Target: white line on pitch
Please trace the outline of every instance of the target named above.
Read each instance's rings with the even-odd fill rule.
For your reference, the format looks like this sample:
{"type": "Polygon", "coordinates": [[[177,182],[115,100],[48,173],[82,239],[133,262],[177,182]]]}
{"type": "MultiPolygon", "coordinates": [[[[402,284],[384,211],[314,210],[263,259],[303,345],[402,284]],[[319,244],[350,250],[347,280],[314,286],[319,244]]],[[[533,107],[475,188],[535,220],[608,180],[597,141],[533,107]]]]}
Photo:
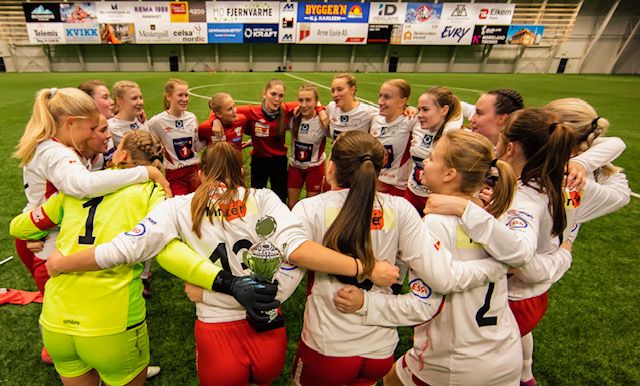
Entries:
{"type": "MultiPolygon", "coordinates": [[[[331,88],[313,81],[300,77],[293,75],[289,73],[284,73],[284,75],[291,77],[295,79],[310,83],[318,86],[328,90],[331,90],[331,88]]],[[[366,103],[376,107],[378,106],[378,103],[362,98],[358,97],[357,97],[355,99],[360,100],[366,103]]]]}
{"type": "Polygon", "coordinates": [[[10,256],[5,259],[1,261],[0,260],[0,265],[2,265],[7,262],[13,259],[14,257],[15,256],[10,256]]]}

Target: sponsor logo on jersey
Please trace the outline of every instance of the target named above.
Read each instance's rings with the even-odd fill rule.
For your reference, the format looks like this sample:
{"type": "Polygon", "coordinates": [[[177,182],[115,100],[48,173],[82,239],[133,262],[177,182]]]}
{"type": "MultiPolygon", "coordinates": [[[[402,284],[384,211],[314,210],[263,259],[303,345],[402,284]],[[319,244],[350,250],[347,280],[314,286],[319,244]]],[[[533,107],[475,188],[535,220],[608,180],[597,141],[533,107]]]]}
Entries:
{"type": "Polygon", "coordinates": [[[580,207],[582,195],[582,191],[571,191],[564,195],[568,195],[566,203],[566,207],[572,208],[576,208],[580,207]]]}
{"type": "Polygon", "coordinates": [[[437,240],[435,244],[434,242],[434,248],[438,251],[439,251],[441,246],[441,243],[438,239],[438,242],[437,240]]]}
{"type": "Polygon", "coordinates": [[[139,125],[138,122],[133,122],[135,123],[130,124],[130,129],[135,130],[139,129],[139,125]]]}
{"type": "Polygon", "coordinates": [[[140,223],[133,228],[129,231],[124,234],[130,236],[135,236],[135,237],[144,235],[146,232],[146,228],[144,224],[140,223]]]}
{"type": "Polygon", "coordinates": [[[382,230],[384,227],[384,215],[382,210],[380,209],[373,209],[372,211],[371,222],[370,226],[371,230],[382,230]]]}
{"type": "Polygon", "coordinates": [[[527,228],[528,224],[522,217],[517,216],[515,217],[509,217],[507,224],[507,226],[511,229],[520,229],[527,228]]]}
{"type": "Polygon", "coordinates": [[[305,123],[302,123],[300,126],[300,133],[305,134],[307,134],[309,131],[309,124],[305,123]]]}
{"type": "Polygon", "coordinates": [[[385,155],[385,159],[383,164],[383,168],[386,169],[391,168],[394,158],[393,146],[391,145],[384,145],[385,151],[386,151],[385,155]]]}
{"type": "Polygon", "coordinates": [[[63,322],[63,324],[68,325],[80,326],[80,322],[76,320],[70,319],[64,319],[63,322]]]}
{"type": "Polygon", "coordinates": [[[421,299],[427,299],[431,296],[432,292],[431,288],[427,285],[420,279],[417,278],[412,280],[409,284],[410,289],[412,294],[417,297],[421,299]]]}
{"type": "Polygon", "coordinates": [[[347,123],[349,120],[349,116],[347,115],[341,115],[340,118],[340,122],[343,123],[347,123]]]}
{"type": "Polygon", "coordinates": [[[421,142],[421,146],[427,148],[431,147],[433,142],[434,136],[430,135],[426,134],[428,135],[424,135],[421,142]]]}
{"type": "Polygon", "coordinates": [[[183,120],[176,120],[175,123],[176,129],[180,129],[184,127],[184,123],[183,120]]]}
{"type": "Polygon", "coordinates": [[[219,208],[215,209],[214,215],[218,217],[224,217],[228,221],[230,221],[241,218],[245,216],[247,212],[247,208],[245,204],[242,200],[236,200],[238,201],[233,201],[227,204],[220,204],[219,208]]]}

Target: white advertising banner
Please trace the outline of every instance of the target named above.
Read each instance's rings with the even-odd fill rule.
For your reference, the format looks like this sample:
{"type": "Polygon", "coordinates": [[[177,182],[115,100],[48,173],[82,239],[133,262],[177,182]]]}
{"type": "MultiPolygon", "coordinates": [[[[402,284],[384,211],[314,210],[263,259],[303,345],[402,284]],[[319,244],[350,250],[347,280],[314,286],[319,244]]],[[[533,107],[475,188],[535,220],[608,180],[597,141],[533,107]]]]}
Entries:
{"type": "Polygon", "coordinates": [[[278,23],[280,6],[279,2],[271,1],[215,1],[206,3],[206,18],[208,23],[278,23]]]}
{"type": "Polygon", "coordinates": [[[207,44],[207,27],[206,23],[170,23],[172,24],[160,23],[156,24],[152,23],[136,23],[136,43],[155,44],[169,44],[173,43],[194,44],[207,44]]]}
{"type": "Polygon", "coordinates": [[[298,3],[288,2],[286,3],[280,3],[279,18],[280,18],[279,25],[278,43],[296,43],[296,27],[297,9],[298,3]]]}
{"type": "Polygon", "coordinates": [[[118,2],[100,1],[95,4],[99,23],[130,23],[135,22],[135,16],[134,4],[143,4],[138,2],[118,2]]]}
{"type": "Polygon", "coordinates": [[[479,3],[475,4],[475,13],[474,24],[495,25],[506,25],[511,24],[512,19],[515,9],[515,4],[506,4],[484,3],[479,3]]]}
{"type": "Polygon", "coordinates": [[[133,3],[133,21],[140,22],[170,23],[169,1],[146,1],[144,2],[137,2],[133,3]]]}
{"type": "Polygon", "coordinates": [[[441,20],[442,4],[430,3],[408,3],[403,27],[402,31],[401,44],[412,45],[438,44],[439,39],[438,32],[438,28],[441,20]]]}
{"type": "Polygon", "coordinates": [[[64,34],[65,36],[64,26],[62,23],[26,23],[30,43],[35,44],[65,44],[64,34]]]}
{"type": "Polygon", "coordinates": [[[366,44],[368,32],[368,23],[298,23],[297,43],[302,44],[366,44]]]}
{"type": "Polygon", "coordinates": [[[471,43],[474,29],[474,25],[471,23],[448,23],[442,22],[438,25],[437,36],[437,40],[431,44],[446,45],[470,45],[471,43]]]}
{"type": "Polygon", "coordinates": [[[441,16],[441,21],[447,23],[468,23],[473,24],[479,14],[476,10],[480,4],[484,8],[485,4],[461,3],[443,3],[443,6],[441,16]]]}
{"type": "Polygon", "coordinates": [[[370,3],[369,24],[403,24],[405,21],[405,12],[406,14],[407,3],[401,3],[396,2],[392,3],[370,3]]]}

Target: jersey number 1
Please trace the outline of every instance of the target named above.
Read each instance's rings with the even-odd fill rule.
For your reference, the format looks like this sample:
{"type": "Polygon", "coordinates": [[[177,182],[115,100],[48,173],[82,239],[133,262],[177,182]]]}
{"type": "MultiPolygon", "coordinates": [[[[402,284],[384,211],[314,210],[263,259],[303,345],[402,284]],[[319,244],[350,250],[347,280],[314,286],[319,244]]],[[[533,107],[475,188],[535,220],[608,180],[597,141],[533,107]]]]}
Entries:
{"type": "Polygon", "coordinates": [[[95,237],[93,233],[95,214],[97,207],[102,201],[104,197],[96,197],[89,200],[83,204],[83,208],[89,208],[87,219],[85,225],[85,234],[78,237],[78,244],[88,245],[92,245],[95,241],[95,237]]]}
{"type": "Polygon", "coordinates": [[[495,283],[491,282],[488,287],[484,303],[476,313],[476,321],[479,327],[497,325],[497,317],[495,316],[487,317],[486,314],[490,309],[490,305],[491,297],[494,291],[495,283]]]}

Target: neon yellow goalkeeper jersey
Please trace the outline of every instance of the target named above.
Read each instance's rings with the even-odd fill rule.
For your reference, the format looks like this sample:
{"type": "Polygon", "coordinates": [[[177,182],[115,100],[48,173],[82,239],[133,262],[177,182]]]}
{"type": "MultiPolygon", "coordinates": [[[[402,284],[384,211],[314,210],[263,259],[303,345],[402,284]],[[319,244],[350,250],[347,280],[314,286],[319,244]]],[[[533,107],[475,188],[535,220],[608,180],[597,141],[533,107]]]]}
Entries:
{"type": "MultiPolygon", "coordinates": [[[[50,278],[46,284],[40,323],[50,331],[81,336],[98,336],[118,333],[144,320],[146,309],[142,295],[143,285],[139,279],[143,266],[139,263],[134,265],[120,265],[108,270],[64,274],[50,278]]],[[[25,239],[38,239],[47,235],[46,230],[58,224],[61,228],[55,246],[64,256],[109,241],[119,234],[131,230],[158,203],[165,199],[164,191],[152,181],[130,186],[108,195],[80,200],[61,193],[54,196],[36,210],[18,216],[11,222],[11,235],[25,239]]]]}

